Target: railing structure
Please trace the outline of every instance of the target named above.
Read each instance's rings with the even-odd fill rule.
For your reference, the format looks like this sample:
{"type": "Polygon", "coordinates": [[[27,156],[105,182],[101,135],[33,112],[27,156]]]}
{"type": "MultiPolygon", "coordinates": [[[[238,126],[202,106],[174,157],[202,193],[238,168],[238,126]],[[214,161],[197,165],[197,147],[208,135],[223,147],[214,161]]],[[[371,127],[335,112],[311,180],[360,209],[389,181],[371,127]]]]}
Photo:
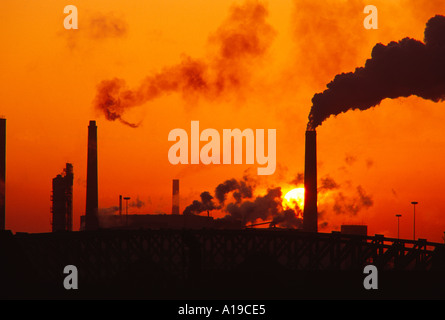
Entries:
{"type": "Polygon", "coordinates": [[[220,230],[207,229],[199,230],[108,230],[31,234],[24,233],[10,234],[4,232],[0,239],[0,264],[7,264],[7,269],[29,271],[42,282],[60,283],[64,266],[75,265],[79,271],[79,276],[84,283],[101,283],[118,279],[129,279],[132,275],[144,273],[185,281],[213,272],[230,272],[238,270],[247,264],[251,268],[263,268],[262,264],[271,263],[290,272],[307,271],[362,271],[365,265],[373,264],[380,270],[403,271],[433,271],[445,275],[445,245],[420,239],[416,241],[387,238],[379,235],[371,236],[345,235],[338,232],[326,233],[308,233],[297,230],[273,229],[220,230]]]}

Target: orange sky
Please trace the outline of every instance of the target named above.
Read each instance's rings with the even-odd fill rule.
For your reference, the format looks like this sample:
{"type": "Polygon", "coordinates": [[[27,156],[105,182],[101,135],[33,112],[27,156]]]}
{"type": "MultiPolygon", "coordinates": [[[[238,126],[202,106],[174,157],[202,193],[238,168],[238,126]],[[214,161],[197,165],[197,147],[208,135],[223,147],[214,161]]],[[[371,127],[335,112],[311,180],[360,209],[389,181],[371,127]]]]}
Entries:
{"type": "MultiPolygon", "coordinates": [[[[109,121],[93,107],[97,83],[117,77],[125,80],[128,88],[137,88],[145,78],[165,68],[178,65],[185,56],[205,62],[216,53],[214,37],[229,15],[231,6],[245,1],[102,0],[62,2],[58,0],[4,0],[0,12],[1,48],[0,55],[0,92],[2,99],[0,113],[7,121],[6,228],[18,232],[47,232],[51,230],[50,200],[52,179],[70,162],[74,165],[74,229],[78,231],[80,218],[85,208],[87,129],[89,120],[96,119],[98,127],[99,187],[99,207],[117,206],[119,194],[143,201],[145,205],[137,213],[171,212],[171,179],[180,178],[181,211],[204,191],[211,191],[226,179],[241,178],[247,169],[261,182],[258,192],[270,186],[281,186],[288,191],[291,181],[304,169],[304,135],[313,94],[323,91],[336,74],[363,66],[374,45],[411,37],[422,41],[425,24],[433,15],[445,13],[444,1],[372,1],[379,11],[379,30],[366,30],[363,26],[365,1],[307,1],[295,0],[263,1],[268,13],[267,22],[274,30],[265,52],[245,65],[246,80],[235,92],[213,99],[184,99],[181,94],[173,92],[135,107],[124,114],[126,120],[142,124],[137,129],[109,121]],[[256,165],[171,165],[166,155],[172,143],[167,140],[169,131],[175,128],[190,130],[190,120],[199,120],[201,128],[229,129],[234,128],[277,129],[277,170],[273,176],[256,176],[256,165]],[[79,14],[79,30],[63,29],[64,5],[76,4],[79,14]]],[[[396,214],[402,214],[399,233],[402,238],[412,239],[413,218],[411,201],[419,201],[416,211],[416,237],[442,243],[445,229],[445,204],[442,185],[444,181],[445,105],[412,97],[383,101],[378,107],[365,111],[352,111],[327,120],[317,130],[319,178],[330,177],[340,186],[331,197],[320,197],[322,232],[338,231],[341,224],[368,224],[368,233],[397,237],[396,214]],[[333,212],[332,203],[341,194],[351,202],[357,195],[357,187],[372,199],[372,204],[354,214],[333,212]]]]}

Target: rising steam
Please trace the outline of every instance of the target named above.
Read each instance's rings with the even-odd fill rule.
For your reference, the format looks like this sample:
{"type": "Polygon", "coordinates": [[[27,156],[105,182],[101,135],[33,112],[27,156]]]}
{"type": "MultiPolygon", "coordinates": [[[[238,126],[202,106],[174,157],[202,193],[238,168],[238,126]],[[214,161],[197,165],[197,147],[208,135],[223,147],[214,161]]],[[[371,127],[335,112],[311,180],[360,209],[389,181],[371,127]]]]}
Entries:
{"type": "Polygon", "coordinates": [[[394,99],[400,97],[407,97],[413,95],[436,102],[443,101],[445,96],[445,17],[437,15],[427,22],[424,34],[424,43],[410,38],[405,38],[398,42],[391,42],[386,46],[380,43],[374,46],[371,55],[371,59],[367,60],[364,67],[357,68],[354,72],[338,74],[328,85],[324,92],[315,94],[312,100],[313,104],[309,115],[308,130],[313,130],[329,117],[350,110],[364,110],[376,106],[385,98],[394,99]]]}
{"type": "Polygon", "coordinates": [[[138,88],[128,89],[124,80],[117,78],[100,82],[97,87],[97,92],[94,102],[95,108],[103,112],[107,120],[113,121],[118,120],[127,125],[135,128],[139,125],[124,120],[123,115],[127,109],[138,106],[157,98],[164,94],[173,93],[180,93],[185,97],[194,97],[217,98],[226,93],[242,89],[248,83],[250,65],[255,59],[264,55],[268,48],[274,35],[273,28],[265,21],[268,13],[265,7],[258,2],[252,1],[242,5],[233,7],[228,18],[209,40],[210,44],[216,44],[218,51],[207,59],[194,59],[186,55],[179,64],[165,68],[158,73],[147,76],[141,83],[138,88]]]}

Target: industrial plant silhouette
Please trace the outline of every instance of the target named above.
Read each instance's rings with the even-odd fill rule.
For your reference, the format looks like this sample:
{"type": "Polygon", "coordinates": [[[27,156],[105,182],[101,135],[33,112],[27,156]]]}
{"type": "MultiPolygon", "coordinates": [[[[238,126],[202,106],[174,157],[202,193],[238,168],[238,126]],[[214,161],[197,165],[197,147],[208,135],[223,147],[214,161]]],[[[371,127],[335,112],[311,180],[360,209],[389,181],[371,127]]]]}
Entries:
{"type": "Polygon", "coordinates": [[[5,231],[5,189],[6,119],[0,119],[1,206],[0,211],[0,295],[2,299],[126,299],[137,298],[160,299],[259,299],[362,298],[367,299],[396,298],[445,298],[445,245],[419,240],[390,239],[381,235],[367,236],[366,226],[345,226],[341,232],[322,233],[317,230],[317,196],[316,133],[314,129],[306,132],[305,162],[305,203],[302,229],[290,229],[273,227],[256,229],[236,221],[222,221],[207,215],[181,214],[179,207],[179,179],[172,182],[172,214],[128,215],[128,211],[123,209],[122,196],[119,197],[119,209],[115,215],[99,215],[98,196],[97,126],[95,121],[90,121],[88,128],[86,209],[78,231],[73,231],[73,164],[67,163],[62,173],[53,178],[52,205],[52,233],[29,233],[5,231]],[[363,287],[364,269],[369,264],[378,268],[378,290],[368,290],[363,287]],[[78,289],[66,290],[63,285],[64,269],[68,265],[74,265],[78,270],[78,289]]]}

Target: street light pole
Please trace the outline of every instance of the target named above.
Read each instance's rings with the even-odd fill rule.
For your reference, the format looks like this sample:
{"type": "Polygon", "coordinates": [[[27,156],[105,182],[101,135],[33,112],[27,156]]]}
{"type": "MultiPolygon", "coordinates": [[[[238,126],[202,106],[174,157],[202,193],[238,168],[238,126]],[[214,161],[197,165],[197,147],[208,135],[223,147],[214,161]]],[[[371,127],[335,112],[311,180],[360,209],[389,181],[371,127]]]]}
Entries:
{"type": "Polygon", "coordinates": [[[397,237],[399,240],[399,220],[401,216],[401,214],[396,214],[397,220],[397,237]]]}
{"type": "Polygon", "coordinates": [[[411,202],[412,205],[413,203],[414,210],[413,208],[414,212],[412,213],[414,213],[413,218],[413,240],[415,240],[415,206],[419,203],[415,201],[411,202]]]}

